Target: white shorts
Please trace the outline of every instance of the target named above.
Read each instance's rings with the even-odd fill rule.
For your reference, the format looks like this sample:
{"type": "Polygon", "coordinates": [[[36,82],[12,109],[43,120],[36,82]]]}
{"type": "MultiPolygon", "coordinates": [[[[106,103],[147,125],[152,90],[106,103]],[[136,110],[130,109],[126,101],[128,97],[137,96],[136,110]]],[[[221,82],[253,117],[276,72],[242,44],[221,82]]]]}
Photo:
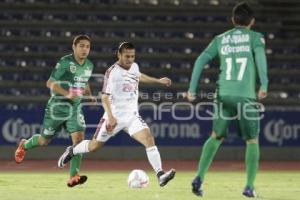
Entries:
{"type": "Polygon", "coordinates": [[[104,142],[108,141],[111,137],[115,135],[122,130],[126,132],[131,136],[140,131],[147,128],[149,129],[148,125],[145,122],[139,115],[131,115],[130,117],[126,116],[127,117],[117,118],[117,126],[114,128],[112,133],[108,134],[106,128],[108,121],[105,116],[101,118],[96,131],[94,137],[97,141],[104,142]]]}

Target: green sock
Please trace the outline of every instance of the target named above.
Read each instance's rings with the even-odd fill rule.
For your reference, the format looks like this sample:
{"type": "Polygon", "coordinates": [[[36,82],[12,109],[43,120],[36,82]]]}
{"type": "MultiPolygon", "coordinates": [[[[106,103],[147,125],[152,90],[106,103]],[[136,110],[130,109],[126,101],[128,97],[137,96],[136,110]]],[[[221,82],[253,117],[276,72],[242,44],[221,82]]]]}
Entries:
{"type": "Polygon", "coordinates": [[[83,155],[81,154],[77,154],[79,155],[76,155],[71,159],[70,164],[70,175],[71,177],[76,175],[80,170],[81,163],[82,157],[83,155]]]}
{"type": "Polygon", "coordinates": [[[205,143],[203,147],[201,156],[199,164],[197,173],[199,177],[200,177],[202,182],[204,181],[204,176],[212,162],[213,159],[221,143],[221,141],[216,139],[212,137],[210,137],[205,143]]]}
{"type": "Polygon", "coordinates": [[[40,134],[34,134],[31,138],[26,141],[24,145],[25,150],[31,149],[36,147],[39,146],[40,146],[38,142],[38,141],[40,134]]]}
{"type": "Polygon", "coordinates": [[[253,189],[254,187],[254,183],[256,176],[256,174],[258,169],[260,153],[259,150],[259,145],[257,144],[247,144],[246,153],[246,159],[245,157],[247,176],[247,186],[253,189]]]}

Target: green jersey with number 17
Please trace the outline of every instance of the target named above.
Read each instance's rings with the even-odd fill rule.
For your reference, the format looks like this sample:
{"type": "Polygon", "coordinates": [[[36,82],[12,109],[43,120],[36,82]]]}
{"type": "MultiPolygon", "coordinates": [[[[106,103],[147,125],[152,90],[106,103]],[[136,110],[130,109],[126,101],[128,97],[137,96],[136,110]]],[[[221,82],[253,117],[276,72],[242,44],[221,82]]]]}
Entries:
{"type": "Polygon", "coordinates": [[[221,72],[217,83],[218,93],[220,95],[239,96],[251,98],[256,98],[255,88],[256,86],[256,79],[257,67],[255,63],[255,59],[254,52],[255,48],[260,47],[265,48],[265,42],[262,34],[243,27],[237,27],[215,37],[208,47],[205,49],[204,53],[213,58],[217,55],[219,55],[220,61],[220,68],[221,72]]]}

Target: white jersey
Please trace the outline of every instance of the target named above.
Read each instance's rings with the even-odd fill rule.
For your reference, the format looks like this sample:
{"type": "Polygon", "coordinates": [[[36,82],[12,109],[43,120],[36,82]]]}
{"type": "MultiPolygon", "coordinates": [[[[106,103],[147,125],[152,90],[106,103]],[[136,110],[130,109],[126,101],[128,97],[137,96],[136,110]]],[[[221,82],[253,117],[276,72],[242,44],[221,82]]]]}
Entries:
{"type": "Polygon", "coordinates": [[[137,115],[138,113],[138,98],[139,96],[138,89],[140,73],[138,64],[134,62],[128,70],[121,67],[119,64],[116,63],[110,67],[106,72],[103,86],[102,93],[110,95],[111,108],[113,115],[117,116],[137,115]]]}

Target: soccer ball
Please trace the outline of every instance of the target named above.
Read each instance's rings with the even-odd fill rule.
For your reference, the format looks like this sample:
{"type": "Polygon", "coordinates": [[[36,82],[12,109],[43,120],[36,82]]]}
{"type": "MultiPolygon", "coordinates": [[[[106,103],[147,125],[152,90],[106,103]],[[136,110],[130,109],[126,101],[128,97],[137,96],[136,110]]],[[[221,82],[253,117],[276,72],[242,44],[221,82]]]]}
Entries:
{"type": "Polygon", "coordinates": [[[134,169],[136,170],[131,171],[128,177],[127,183],[130,188],[144,188],[148,186],[149,182],[149,178],[145,171],[138,169],[134,169]]]}

